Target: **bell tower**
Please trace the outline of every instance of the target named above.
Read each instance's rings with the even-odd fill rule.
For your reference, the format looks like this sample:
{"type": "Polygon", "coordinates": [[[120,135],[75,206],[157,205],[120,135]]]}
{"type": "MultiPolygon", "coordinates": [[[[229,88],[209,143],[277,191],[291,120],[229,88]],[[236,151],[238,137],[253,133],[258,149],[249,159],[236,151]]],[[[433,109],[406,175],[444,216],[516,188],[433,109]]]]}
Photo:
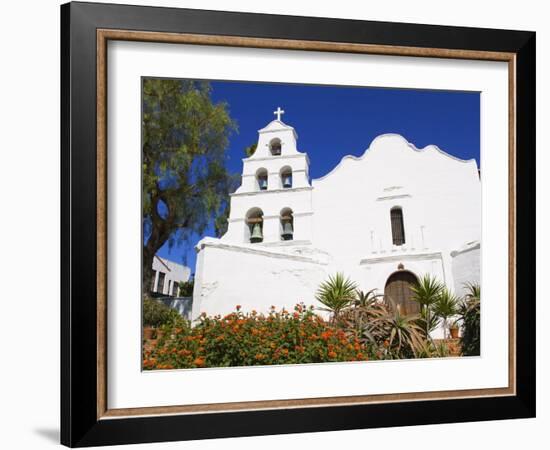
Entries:
{"type": "Polygon", "coordinates": [[[298,152],[297,145],[298,136],[294,128],[284,123],[280,117],[286,112],[279,107],[274,112],[276,119],[258,131],[259,136],[256,149],[253,155],[243,159],[242,185],[231,196],[231,206],[228,232],[221,239],[232,242],[259,245],[288,245],[309,243],[311,236],[312,204],[312,189],[309,179],[309,159],[306,153],[298,152]]]}

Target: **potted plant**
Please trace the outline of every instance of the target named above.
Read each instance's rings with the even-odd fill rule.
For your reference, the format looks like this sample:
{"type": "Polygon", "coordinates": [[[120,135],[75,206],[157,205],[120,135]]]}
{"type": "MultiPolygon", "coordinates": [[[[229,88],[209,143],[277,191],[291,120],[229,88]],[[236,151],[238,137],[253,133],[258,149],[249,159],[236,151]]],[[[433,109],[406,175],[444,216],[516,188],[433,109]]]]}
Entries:
{"type": "Polygon", "coordinates": [[[451,339],[458,339],[459,337],[459,327],[457,321],[453,321],[450,325],[449,327],[450,335],[451,339]]]}

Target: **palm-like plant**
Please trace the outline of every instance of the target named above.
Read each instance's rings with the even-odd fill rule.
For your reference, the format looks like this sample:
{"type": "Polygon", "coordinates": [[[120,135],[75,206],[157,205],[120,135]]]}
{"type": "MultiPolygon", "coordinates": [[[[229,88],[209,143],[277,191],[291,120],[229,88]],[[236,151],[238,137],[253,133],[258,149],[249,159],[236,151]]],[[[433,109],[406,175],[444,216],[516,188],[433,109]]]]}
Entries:
{"type": "Polygon", "coordinates": [[[342,273],[337,273],[333,276],[329,276],[329,279],[321,284],[316,294],[316,299],[327,308],[318,308],[321,310],[328,311],[333,313],[333,321],[337,320],[342,309],[350,305],[355,300],[356,296],[357,285],[347,277],[346,279],[342,273]]]}
{"type": "Polygon", "coordinates": [[[432,308],[438,300],[440,295],[445,288],[444,284],[439,281],[435,278],[427,274],[423,276],[420,280],[411,287],[413,294],[412,299],[420,304],[421,310],[421,320],[424,324],[424,330],[426,338],[429,339],[434,319],[432,308]]]}
{"type": "Polygon", "coordinates": [[[430,335],[438,326],[440,321],[439,317],[432,312],[431,307],[422,307],[419,314],[416,322],[423,331],[425,338],[428,339],[430,335]]]}
{"type": "MultiPolygon", "coordinates": [[[[441,318],[443,322],[444,332],[445,332],[449,329],[448,321],[450,317],[457,315],[459,308],[459,298],[455,295],[450,292],[447,288],[444,288],[439,295],[436,301],[433,306],[433,312],[435,316],[441,318]]],[[[450,330],[449,333],[450,336],[450,330]]]]}

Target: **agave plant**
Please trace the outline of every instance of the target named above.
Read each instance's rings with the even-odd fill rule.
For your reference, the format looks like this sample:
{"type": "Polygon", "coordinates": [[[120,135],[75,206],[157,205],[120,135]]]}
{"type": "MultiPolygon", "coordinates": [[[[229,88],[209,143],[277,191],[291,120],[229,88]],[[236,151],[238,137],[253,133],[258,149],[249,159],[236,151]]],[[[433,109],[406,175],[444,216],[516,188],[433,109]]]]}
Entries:
{"type": "Polygon", "coordinates": [[[457,296],[453,294],[445,287],[441,292],[433,306],[433,312],[435,316],[441,318],[443,322],[444,332],[449,331],[449,337],[450,335],[448,319],[458,314],[460,300],[457,296]]]}
{"type": "Polygon", "coordinates": [[[375,294],[375,290],[364,292],[357,289],[355,301],[350,306],[343,309],[339,315],[339,321],[342,326],[347,332],[351,332],[358,337],[366,336],[368,340],[372,343],[378,340],[378,334],[376,324],[376,320],[388,314],[388,311],[384,303],[378,300],[383,296],[375,294]]]}
{"type": "Polygon", "coordinates": [[[377,302],[381,296],[376,294],[376,288],[366,292],[359,290],[356,291],[356,297],[354,302],[354,306],[359,307],[367,307],[377,302]]]}
{"type": "Polygon", "coordinates": [[[390,312],[383,320],[384,326],[388,332],[387,345],[393,356],[400,357],[410,357],[411,355],[415,357],[421,352],[425,345],[425,341],[423,335],[423,331],[416,323],[417,317],[413,315],[402,315],[398,310],[390,312]]]}
{"type": "Polygon", "coordinates": [[[347,277],[346,279],[342,273],[337,273],[333,276],[329,276],[329,279],[321,284],[316,294],[316,299],[326,307],[318,309],[331,312],[333,315],[333,321],[337,321],[341,311],[355,301],[356,295],[357,285],[347,277]]]}

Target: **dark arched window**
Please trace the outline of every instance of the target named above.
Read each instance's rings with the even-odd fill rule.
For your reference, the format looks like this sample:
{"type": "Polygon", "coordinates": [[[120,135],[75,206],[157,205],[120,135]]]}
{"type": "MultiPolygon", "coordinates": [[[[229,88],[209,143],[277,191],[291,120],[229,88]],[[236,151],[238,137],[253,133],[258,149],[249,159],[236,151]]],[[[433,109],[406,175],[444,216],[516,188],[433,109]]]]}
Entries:
{"type": "Polygon", "coordinates": [[[390,212],[391,221],[392,235],[393,245],[399,246],[405,244],[405,235],[403,217],[402,209],[399,207],[393,207],[390,212]]]}

